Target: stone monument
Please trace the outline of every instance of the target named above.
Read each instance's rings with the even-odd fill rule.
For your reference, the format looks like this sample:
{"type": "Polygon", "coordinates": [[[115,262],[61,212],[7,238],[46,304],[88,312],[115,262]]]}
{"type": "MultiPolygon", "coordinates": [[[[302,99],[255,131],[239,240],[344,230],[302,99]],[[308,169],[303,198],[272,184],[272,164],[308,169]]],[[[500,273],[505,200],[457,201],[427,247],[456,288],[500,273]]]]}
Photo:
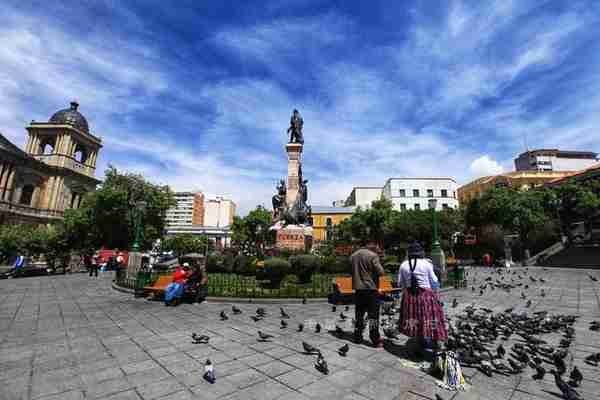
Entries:
{"type": "Polygon", "coordinates": [[[275,223],[273,227],[277,232],[276,246],[280,249],[285,249],[299,251],[307,251],[312,245],[312,228],[309,223],[310,211],[308,204],[308,180],[304,179],[302,172],[302,154],[304,141],[303,134],[303,120],[298,110],[294,110],[290,122],[290,126],[286,132],[291,136],[285,148],[288,156],[288,170],[287,183],[282,178],[277,186],[277,194],[273,196],[273,219],[275,223]]]}

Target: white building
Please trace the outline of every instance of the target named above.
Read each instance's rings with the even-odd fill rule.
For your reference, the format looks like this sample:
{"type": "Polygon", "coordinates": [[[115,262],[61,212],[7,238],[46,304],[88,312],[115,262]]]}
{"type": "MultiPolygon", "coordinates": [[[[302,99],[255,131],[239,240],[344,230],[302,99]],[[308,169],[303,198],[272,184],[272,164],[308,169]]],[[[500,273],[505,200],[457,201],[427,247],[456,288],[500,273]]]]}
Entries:
{"type": "Polygon", "coordinates": [[[196,236],[207,236],[210,241],[212,241],[216,248],[220,248],[229,247],[231,244],[231,232],[229,227],[208,227],[196,225],[192,225],[190,226],[173,226],[167,227],[166,232],[167,236],[182,234],[190,234],[196,236]]]}
{"type": "Polygon", "coordinates": [[[204,217],[204,225],[208,227],[223,227],[230,226],[233,222],[236,210],[236,206],[234,202],[217,195],[216,197],[206,199],[204,206],[205,210],[204,217]]]}
{"type": "Polygon", "coordinates": [[[514,160],[516,171],[526,171],[530,170],[547,171],[576,171],[586,169],[600,162],[597,153],[586,151],[566,151],[555,149],[538,149],[536,150],[528,151],[521,154],[514,160]]]}
{"type": "Polygon", "coordinates": [[[200,192],[176,192],[174,195],[176,203],[175,207],[167,210],[166,215],[166,226],[179,226],[204,225],[204,195],[200,192]]]}
{"type": "Polygon", "coordinates": [[[429,208],[429,199],[437,199],[437,204],[436,209],[441,210],[447,208],[457,209],[459,205],[457,195],[458,183],[452,178],[439,177],[437,178],[389,178],[383,188],[383,196],[392,202],[394,209],[401,211],[418,209],[425,210],[429,208]]]}
{"type": "Polygon", "coordinates": [[[354,187],[352,191],[346,200],[345,205],[347,207],[354,207],[359,206],[362,208],[369,208],[373,201],[380,200],[382,195],[382,187],[354,187]]]}

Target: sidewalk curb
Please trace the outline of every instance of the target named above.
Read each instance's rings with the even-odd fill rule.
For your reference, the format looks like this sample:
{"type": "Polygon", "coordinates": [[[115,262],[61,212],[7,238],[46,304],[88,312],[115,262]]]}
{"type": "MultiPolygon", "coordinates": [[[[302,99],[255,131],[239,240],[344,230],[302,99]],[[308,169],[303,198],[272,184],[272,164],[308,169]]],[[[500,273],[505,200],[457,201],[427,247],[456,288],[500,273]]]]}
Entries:
{"type": "MultiPolygon", "coordinates": [[[[212,303],[219,303],[223,304],[236,303],[269,304],[302,304],[303,298],[246,298],[224,297],[207,297],[205,301],[212,303]]],[[[136,294],[134,289],[125,288],[118,285],[112,280],[111,285],[114,290],[130,294],[136,294]]],[[[316,303],[314,304],[328,303],[328,298],[306,298],[306,303],[316,303]]],[[[441,288],[438,293],[446,293],[456,288],[441,288]]]]}

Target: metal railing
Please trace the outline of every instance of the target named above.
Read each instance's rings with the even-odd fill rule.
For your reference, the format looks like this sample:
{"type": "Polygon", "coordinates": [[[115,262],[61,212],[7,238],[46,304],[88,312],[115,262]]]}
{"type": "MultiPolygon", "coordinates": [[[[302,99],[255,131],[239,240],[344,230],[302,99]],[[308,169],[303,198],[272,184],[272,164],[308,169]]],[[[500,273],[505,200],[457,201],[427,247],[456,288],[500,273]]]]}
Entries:
{"type": "MultiPolygon", "coordinates": [[[[253,276],[246,276],[223,273],[208,273],[208,296],[217,297],[262,298],[310,298],[327,297],[332,291],[333,278],[340,275],[324,274],[314,274],[309,283],[300,283],[284,280],[279,287],[272,287],[269,281],[258,280],[253,276]]],[[[139,294],[145,286],[149,286],[158,279],[159,275],[169,275],[173,273],[157,272],[138,272],[136,277],[127,277],[124,273],[117,276],[115,280],[118,286],[135,290],[139,294]]]]}

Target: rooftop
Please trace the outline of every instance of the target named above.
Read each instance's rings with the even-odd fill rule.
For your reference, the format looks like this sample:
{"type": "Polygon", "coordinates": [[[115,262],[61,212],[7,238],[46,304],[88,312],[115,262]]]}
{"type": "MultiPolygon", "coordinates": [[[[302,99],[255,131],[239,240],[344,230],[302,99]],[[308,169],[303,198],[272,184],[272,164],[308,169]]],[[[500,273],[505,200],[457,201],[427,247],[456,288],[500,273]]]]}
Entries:
{"type": "Polygon", "coordinates": [[[349,214],[353,213],[356,207],[343,207],[323,206],[312,206],[311,209],[311,213],[314,214],[349,214]]]}

